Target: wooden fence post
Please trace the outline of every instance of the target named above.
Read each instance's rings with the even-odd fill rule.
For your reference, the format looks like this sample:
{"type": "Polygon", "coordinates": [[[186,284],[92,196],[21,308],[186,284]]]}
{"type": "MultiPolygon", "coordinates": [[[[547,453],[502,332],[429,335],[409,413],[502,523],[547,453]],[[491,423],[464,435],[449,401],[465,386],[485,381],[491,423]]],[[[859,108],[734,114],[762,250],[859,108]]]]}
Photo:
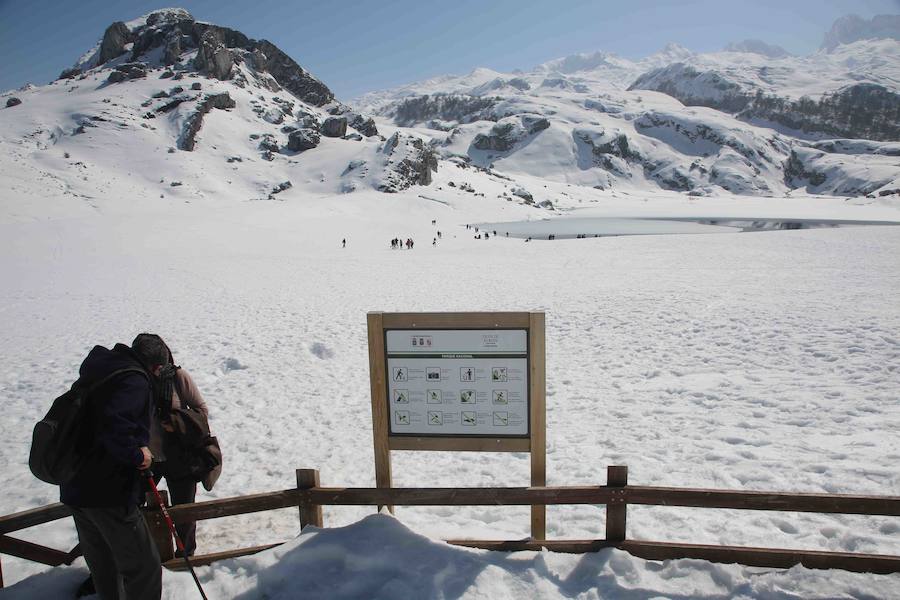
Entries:
{"type": "MultiPolygon", "coordinates": [[[[146,506],[143,510],[143,514],[152,538],[156,544],[161,561],[164,562],[173,558],[175,551],[173,537],[170,531],[163,515],[156,503],[156,499],[152,492],[148,492],[146,506]]],[[[169,498],[167,490],[160,490],[160,495],[163,502],[166,507],[170,506],[169,498]]]]}
{"type": "MultiPolygon", "coordinates": [[[[627,504],[623,490],[611,490],[614,495],[607,506],[606,533],[606,540],[612,542],[623,542],[626,538],[626,518],[627,504]]],[[[608,466],[607,481],[607,486],[611,488],[621,488],[627,486],[628,470],[627,466],[608,466]]]]}
{"type": "MultiPolygon", "coordinates": [[[[302,500],[299,504],[299,513],[301,530],[308,525],[312,525],[316,527],[323,527],[323,513],[321,505],[311,504],[302,500]]],[[[297,469],[296,474],[297,486],[298,490],[314,488],[320,486],[319,472],[315,469],[297,469]]]]}

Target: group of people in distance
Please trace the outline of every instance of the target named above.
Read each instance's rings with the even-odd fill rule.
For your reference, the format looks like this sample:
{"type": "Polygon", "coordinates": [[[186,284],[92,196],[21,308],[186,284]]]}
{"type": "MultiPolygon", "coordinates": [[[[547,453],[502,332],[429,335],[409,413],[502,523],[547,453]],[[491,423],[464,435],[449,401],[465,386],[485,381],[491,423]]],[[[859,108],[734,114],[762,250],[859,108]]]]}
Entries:
{"type": "Polygon", "coordinates": [[[414,246],[414,242],[411,238],[407,238],[404,242],[399,237],[391,239],[391,249],[403,249],[405,244],[406,249],[412,249],[414,246]]]}
{"type": "MultiPolygon", "coordinates": [[[[132,369],[115,377],[91,394],[87,408],[86,460],[73,478],[60,486],[60,500],[71,509],[82,551],[92,576],[78,590],[79,597],[96,592],[102,599],[159,600],[162,588],[160,555],[139,508],[144,502],[148,477],[165,478],[172,503],[177,504],[194,502],[198,481],[185,475],[176,458],[178,451],[173,447],[171,423],[166,416],[174,409],[190,409],[208,416],[207,406],[194,381],[185,369],[174,367],[172,353],[159,335],[142,333],[128,346],[117,343],[111,350],[98,345],[91,350],[80,367],[80,380],[87,386],[123,369],[132,369]],[[161,373],[167,368],[174,371],[169,380],[175,385],[160,385],[161,373]]],[[[196,550],[196,522],[182,522],[175,527],[189,557],[196,550]]]]}

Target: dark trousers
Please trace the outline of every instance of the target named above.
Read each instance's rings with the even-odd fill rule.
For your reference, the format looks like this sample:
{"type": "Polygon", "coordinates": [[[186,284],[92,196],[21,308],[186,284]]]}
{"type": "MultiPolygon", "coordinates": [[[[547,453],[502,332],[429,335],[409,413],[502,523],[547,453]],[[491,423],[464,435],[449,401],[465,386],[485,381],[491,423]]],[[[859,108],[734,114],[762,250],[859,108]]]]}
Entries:
{"type": "Polygon", "coordinates": [[[122,507],[101,507],[87,508],[71,507],[81,547],[99,597],[103,600],[159,600],[161,596],[161,569],[159,555],[143,517],[137,506],[122,507]]]}
{"type": "MultiPolygon", "coordinates": [[[[177,477],[167,474],[167,462],[153,464],[153,471],[158,483],[161,478],[165,477],[170,499],[172,505],[191,503],[195,502],[197,483],[190,479],[177,477]]],[[[187,556],[193,556],[196,549],[196,521],[176,523],[176,530],[184,545],[187,556]]]]}

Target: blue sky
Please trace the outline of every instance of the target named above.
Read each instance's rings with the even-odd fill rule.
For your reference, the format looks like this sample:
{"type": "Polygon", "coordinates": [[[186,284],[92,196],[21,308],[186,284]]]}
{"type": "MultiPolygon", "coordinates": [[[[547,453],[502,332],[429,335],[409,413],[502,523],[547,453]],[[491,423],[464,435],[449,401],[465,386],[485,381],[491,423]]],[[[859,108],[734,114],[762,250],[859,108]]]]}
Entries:
{"type": "MultiPolygon", "coordinates": [[[[480,65],[502,71],[526,69],[548,60],[580,52],[608,51],[630,58],[641,58],[674,41],[694,51],[714,51],[733,41],[754,38],[782,46],[795,55],[814,52],[835,19],[850,12],[868,18],[877,14],[900,14],[900,0],[762,0],[743,2],[724,0],[597,1],[577,0],[456,0],[439,2],[402,0],[316,2],[195,0],[168,5],[185,7],[198,19],[237,29],[252,38],[270,40],[332,88],[340,99],[350,99],[367,91],[383,89],[443,74],[463,74],[480,65]]],[[[0,91],[30,83],[49,83],[94,45],[108,25],[117,20],[126,21],[167,5],[159,2],[105,0],[53,1],[0,0],[0,91]]]]}

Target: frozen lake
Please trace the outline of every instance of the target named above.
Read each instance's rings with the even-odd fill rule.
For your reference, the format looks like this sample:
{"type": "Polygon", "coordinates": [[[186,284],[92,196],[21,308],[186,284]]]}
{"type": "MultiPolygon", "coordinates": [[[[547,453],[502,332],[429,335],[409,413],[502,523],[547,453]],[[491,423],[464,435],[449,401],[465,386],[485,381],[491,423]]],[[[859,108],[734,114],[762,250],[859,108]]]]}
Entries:
{"type": "Polygon", "coordinates": [[[873,221],[834,219],[807,219],[768,217],[764,218],[746,217],[642,217],[638,218],[600,217],[582,217],[476,224],[480,233],[484,231],[503,237],[542,239],[567,239],[583,237],[596,237],[640,235],[704,234],[807,229],[837,227],[889,225],[898,226],[900,222],[890,221],[873,221]]]}

